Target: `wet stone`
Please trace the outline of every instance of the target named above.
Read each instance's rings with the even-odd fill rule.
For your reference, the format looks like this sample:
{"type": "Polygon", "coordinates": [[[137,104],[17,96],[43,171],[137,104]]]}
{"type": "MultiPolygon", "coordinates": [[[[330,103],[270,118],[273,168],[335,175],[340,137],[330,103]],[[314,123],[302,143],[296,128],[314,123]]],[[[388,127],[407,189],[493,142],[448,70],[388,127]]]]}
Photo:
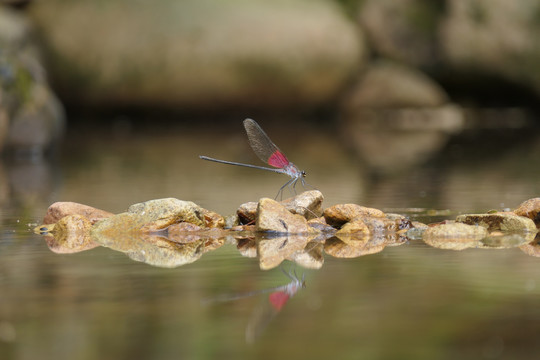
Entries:
{"type": "Polygon", "coordinates": [[[258,205],[256,231],[290,234],[314,234],[319,233],[319,231],[309,226],[306,219],[300,215],[290,213],[284,206],[274,200],[267,198],[262,198],[258,205]]]}
{"type": "Polygon", "coordinates": [[[112,216],[115,214],[86,205],[81,204],[74,202],[56,202],[50,205],[45,216],[44,215],[43,224],[52,224],[57,223],[61,219],[67,216],[72,215],[80,215],[85,217],[93,224],[98,221],[112,216]]]}
{"type": "Polygon", "coordinates": [[[311,219],[316,218],[321,216],[323,212],[322,209],[322,203],[324,199],[323,195],[320,191],[316,190],[312,190],[310,191],[306,191],[294,197],[285,200],[280,203],[292,213],[301,215],[307,219],[311,219]]]}
{"type": "Polygon", "coordinates": [[[237,214],[241,224],[246,224],[255,223],[257,216],[257,211],[258,203],[256,202],[248,202],[241,205],[240,206],[237,210],[237,214]]]}
{"type": "Polygon", "coordinates": [[[355,204],[339,204],[330,207],[324,210],[323,214],[327,223],[332,226],[338,227],[346,223],[355,218],[360,217],[383,217],[386,215],[381,210],[370,208],[355,204]]]}
{"type": "Polygon", "coordinates": [[[537,232],[537,228],[533,221],[529,218],[517,215],[513,213],[507,212],[501,213],[487,214],[469,214],[459,215],[456,219],[457,222],[471,225],[478,225],[488,229],[488,231],[518,232],[522,231],[531,232],[537,232]]]}
{"type": "Polygon", "coordinates": [[[520,204],[518,208],[514,210],[515,215],[523,216],[529,218],[535,222],[537,229],[540,229],[540,198],[534,198],[527,200],[521,204],[520,204]]]}
{"type": "Polygon", "coordinates": [[[202,208],[204,221],[206,227],[209,228],[224,228],[226,224],[225,218],[219,214],[215,212],[202,208]]]}

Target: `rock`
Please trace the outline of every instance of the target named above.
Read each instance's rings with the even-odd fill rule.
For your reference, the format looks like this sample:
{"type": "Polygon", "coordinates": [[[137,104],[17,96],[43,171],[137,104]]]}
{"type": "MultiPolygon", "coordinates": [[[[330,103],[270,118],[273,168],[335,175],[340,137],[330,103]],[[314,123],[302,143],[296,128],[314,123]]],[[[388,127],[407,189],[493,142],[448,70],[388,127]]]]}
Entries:
{"type": "Polygon", "coordinates": [[[89,206],[73,202],[56,202],[50,205],[43,220],[43,224],[53,224],[65,217],[71,215],[79,215],[85,217],[92,224],[100,220],[113,216],[112,213],[89,206]]]}
{"type": "Polygon", "coordinates": [[[205,227],[210,228],[224,228],[226,224],[225,218],[219,214],[215,212],[202,208],[204,223],[205,227]]]}
{"type": "Polygon", "coordinates": [[[193,202],[180,200],[172,198],[164,198],[136,204],[129,207],[128,211],[97,222],[92,229],[93,236],[109,236],[107,237],[121,236],[125,233],[144,233],[157,232],[165,229],[173,224],[181,222],[188,222],[201,227],[205,227],[206,221],[205,216],[206,210],[200,207],[193,202]]]}
{"type": "Polygon", "coordinates": [[[336,236],[349,235],[360,241],[362,241],[367,238],[369,238],[371,234],[370,230],[363,220],[363,217],[358,217],[343,225],[340,230],[336,231],[336,236]]]}
{"type": "Polygon", "coordinates": [[[527,217],[534,221],[536,225],[537,229],[540,229],[540,198],[533,198],[523,202],[517,209],[513,210],[516,215],[527,217]]]}
{"type": "Polygon", "coordinates": [[[258,203],[256,202],[248,202],[241,205],[240,206],[237,210],[237,214],[241,224],[248,224],[255,223],[257,216],[257,211],[258,203]]]}
{"type": "Polygon", "coordinates": [[[434,247],[443,249],[460,250],[472,247],[478,247],[482,239],[488,236],[488,232],[487,229],[481,226],[471,225],[460,223],[446,223],[426,228],[424,232],[423,237],[424,242],[429,245],[434,247]]]}
{"type": "Polygon", "coordinates": [[[327,224],[325,218],[323,217],[318,217],[320,218],[316,218],[308,220],[308,225],[318,230],[323,233],[328,234],[333,234],[337,231],[336,230],[335,228],[327,224]]]}
{"type": "Polygon", "coordinates": [[[140,217],[138,221],[146,223],[140,229],[141,232],[145,232],[158,231],[178,222],[188,222],[200,226],[205,226],[206,222],[205,216],[208,212],[194,203],[189,201],[185,201],[172,198],[167,198],[163,199],[158,199],[132,205],[128,209],[128,213],[134,214],[140,217]]]}
{"type": "Polygon", "coordinates": [[[359,31],[344,15],[338,5],[328,1],[229,1],[193,0],[141,3],[136,6],[125,0],[110,0],[105,7],[90,0],[71,2],[52,0],[45,2],[35,2],[29,10],[48,46],[54,78],[67,98],[96,105],[124,104],[162,106],[174,106],[186,109],[231,108],[235,106],[300,108],[322,104],[333,100],[360,66],[364,47],[359,31]]]}
{"type": "Polygon", "coordinates": [[[362,3],[359,19],[371,46],[376,54],[419,66],[434,67],[440,60],[439,50],[441,45],[438,37],[440,24],[440,20],[445,15],[443,3],[434,1],[410,0],[395,1],[391,0],[367,0],[362,3]]]}
{"type": "Polygon", "coordinates": [[[313,190],[309,191],[306,191],[294,197],[285,200],[280,203],[292,213],[301,215],[307,219],[311,219],[316,218],[322,215],[322,203],[324,198],[322,193],[317,190],[313,190]]]}
{"type": "Polygon", "coordinates": [[[316,234],[320,232],[308,225],[306,219],[300,215],[290,213],[285,207],[274,200],[267,198],[263,198],[259,201],[258,208],[258,214],[256,226],[256,230],[260,232],[268,232],[288,234],[316,234]]]}
{"type": "Polygon", "coordinates": [[[355,218],[360,217],[384,217],[385,215],[381,210],[370,208],[355,204],[339,204],[330,207],[324,210],[323,214],[325,219],[328,224],[332,226],[339,227],[345,223],[355,218]]]}
{"type": "Polygon", "coordinates": [[[537,231],[536,226],[531,219],[517,215],[513,213],[495,213],[493,214],[467,214],[459,215],[456,219],[457,222],[473,225],[478,225],[484,227],[489,231],[518,232],[531,232],[536,233],[537,231]]]}
{"type": "Polygon", "coordinates": [[[46,236],[46,240],[49,247],[53,252],[60,253],[74,253],[89,250],[100,245],[93,241],[90,236],[90,230],[92,223],[84,216],[77,214],[72,214],[64,217],[57,222],[51,231],[51,236],[46,236]]]}
{"type": "MultiPolygon", "coordinates": [[[[447,2],[447,14],[443,19],[440,28],[440,44],[442,48],[441,52],[447,65],[451,66],[456,74],[460,70],[466,74],[480,74],[494,75],[525,87],[532,87],[540,95],[540,70],[537,65],[540,60],[540,46],[537,40],[537,19],[530,15],[537,11],[538,4],[534,1],[476,0],[453,0],[447,2]]],[[[466,79],[470,81],[470,75],[466,79]]]]}

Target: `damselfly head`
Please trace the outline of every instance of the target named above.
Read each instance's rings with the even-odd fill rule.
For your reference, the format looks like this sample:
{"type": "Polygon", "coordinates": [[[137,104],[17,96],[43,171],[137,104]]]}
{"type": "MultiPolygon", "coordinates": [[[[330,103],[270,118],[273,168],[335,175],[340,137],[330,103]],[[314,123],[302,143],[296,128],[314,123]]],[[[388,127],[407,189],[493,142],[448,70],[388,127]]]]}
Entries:
{"type": "Polygon", "coordinates": [[[302,170],[301,172],[301,176],[303,177],[307,177],[305,176],[307,175],[305,171],[302,170]]]}

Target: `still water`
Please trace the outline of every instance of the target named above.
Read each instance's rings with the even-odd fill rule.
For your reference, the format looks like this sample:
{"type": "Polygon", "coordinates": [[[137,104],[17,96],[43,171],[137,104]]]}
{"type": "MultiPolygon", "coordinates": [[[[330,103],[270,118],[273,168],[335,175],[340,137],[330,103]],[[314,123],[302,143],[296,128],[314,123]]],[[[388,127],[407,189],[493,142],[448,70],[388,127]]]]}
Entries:
{"type": "MultiPolygon", "coordinates": [[[[211,359],[215,358],[408,359],[533,359],[540,352],[540,258],[530,255],[529,248],[448,250],[436,249],[416,239],[397,246],[389,246],[377,253],[344,260],[325,254],[321,269],[306,269],[285,261],[281,267],[262,272],[257,258],[246,257],[231,243],[204,254],[196,262],[175,268],[161,268],[131,259],[126,253],[102,247],[70,254],[51,252],[44,238],[31,231],[41,220],[48,206],[55,201],[75,201],[113,212],[124,212],[130,204],[157,198],[172,197],[192,201],[225,215],[233,213],[240,203],[272,196],[288,178],[275,174],[199,161],[198,155],[206,155],[235,161],[260,164],[249,148],[239,120],[237,128],[228,129],[214,125],[166,129],[131,128],[125,121],[98,129],[78,128],[70,131],[58,157],[51,161],[7,161],[3,163],[0,253],[0,359],[211,359]],[[305,278],[305,286],[286,297],[277,288],[291,283],[294,277],[305,278]]],[[[323,206],[351,202],[404,214],[417,221],[432,222],[453,218],[460,213],[517,207],[521,201],[540,195],[539,171],[536,159],[540,158],[539,138],[509,142],[507,135],[499,141],[495,132],[475,140],[455,140],[440,155],[420,166],[385,177],[372,177],[330,129],[301,127],[293,132],[276,136],[276,129],[264,127],[294,163],[308,172],[308,181],[325,194],[323,206]]]]}

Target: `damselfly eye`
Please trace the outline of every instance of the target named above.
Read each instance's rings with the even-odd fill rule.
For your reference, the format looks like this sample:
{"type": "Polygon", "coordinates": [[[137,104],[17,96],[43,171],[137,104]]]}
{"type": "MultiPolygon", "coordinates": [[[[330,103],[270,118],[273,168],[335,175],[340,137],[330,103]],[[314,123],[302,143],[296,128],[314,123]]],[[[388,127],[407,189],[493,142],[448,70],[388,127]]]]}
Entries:
{"type": "Polygon", "coordinates": [[[301,171],[301,175],[302,177],[306,177],[306,175],[307,175],[305,171],[301,171]]]}

